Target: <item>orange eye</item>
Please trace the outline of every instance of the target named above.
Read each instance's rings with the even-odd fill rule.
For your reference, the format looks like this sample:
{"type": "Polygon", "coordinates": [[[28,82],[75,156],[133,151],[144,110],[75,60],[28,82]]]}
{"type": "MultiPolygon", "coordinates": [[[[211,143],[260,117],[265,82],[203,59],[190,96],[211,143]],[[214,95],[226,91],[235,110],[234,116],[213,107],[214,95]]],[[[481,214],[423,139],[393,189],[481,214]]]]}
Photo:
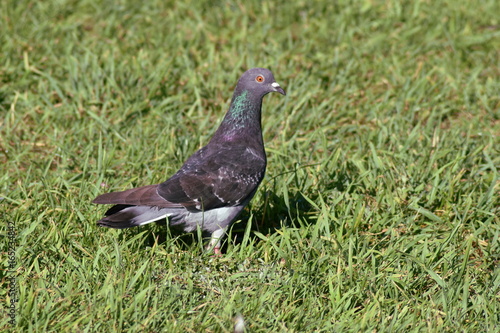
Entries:
{"type": "Polygon", "coordinates": [[[260,75],[258,76],[257,76],[255,80],[258,82],[264,82],[264,77],[260,75]]]}

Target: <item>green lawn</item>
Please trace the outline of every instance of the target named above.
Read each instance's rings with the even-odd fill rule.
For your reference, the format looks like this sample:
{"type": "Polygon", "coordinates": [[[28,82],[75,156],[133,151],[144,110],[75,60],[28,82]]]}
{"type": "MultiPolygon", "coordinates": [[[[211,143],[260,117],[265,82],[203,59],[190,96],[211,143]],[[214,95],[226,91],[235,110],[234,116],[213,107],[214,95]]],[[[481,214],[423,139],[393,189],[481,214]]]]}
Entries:
{"type": "Polygon", "coordinates": [[[126,1],[62,0],[38,1],[0,1],[0,191],[1,247],[0,331],[41,332],[232,332],[236,316],[244,316],[247,332],[496,332],[500,331],[500,1],[474,1],[240,1],[126,1]],[[207,143],[227,110],[236,80],[250,67],[269,67],[288,96],[266,95],[263,107],[263,128],[268,158],[268,172],[252,203],[231,230],[224,257],[215,258],[204,252],[197,235],[177,237],[166,226],[150,225],[121,231],[95,226],[106,207],[90,204],[98,194],[162,182],[175,172],[194,151],[207,143]],[[12,296],[17,297],[15,325],[8,322],[12,296]],[[9,225],[16,231],[15,247],[9,246],[9,225]],[[15,262],[7,255],[14,248],[15,262]]]}

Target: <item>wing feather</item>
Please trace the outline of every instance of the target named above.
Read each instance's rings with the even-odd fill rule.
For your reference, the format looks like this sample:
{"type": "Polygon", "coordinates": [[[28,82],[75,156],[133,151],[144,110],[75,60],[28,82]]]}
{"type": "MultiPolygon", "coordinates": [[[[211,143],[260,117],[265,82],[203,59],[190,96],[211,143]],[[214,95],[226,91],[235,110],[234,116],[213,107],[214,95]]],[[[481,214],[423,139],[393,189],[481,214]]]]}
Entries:
{"type": "Polygon", "coordinates": [[[207,210],[225,206],[235,206],[252,197],[264,176],[266,165],[265,156],[263,152],[259,155],[247,147],[231,147],[230,151],[219,146],[217,151],[211,151],[201,150],[187,161],[181,169],[167,181],[158,185],[158,194],[169,202],[179,203],[188,208],[194,208],[200,210],[207,210]]]}

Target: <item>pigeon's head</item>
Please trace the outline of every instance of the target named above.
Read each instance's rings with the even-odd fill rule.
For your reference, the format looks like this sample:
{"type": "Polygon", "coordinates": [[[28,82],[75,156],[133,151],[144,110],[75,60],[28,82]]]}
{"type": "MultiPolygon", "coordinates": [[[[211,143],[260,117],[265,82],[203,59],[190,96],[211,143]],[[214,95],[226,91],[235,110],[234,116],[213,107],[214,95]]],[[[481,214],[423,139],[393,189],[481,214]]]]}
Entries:
{"type": "Polygon", "coordinates": [[[241,77],[238,82],[237,88],[239,88],[243,90],[247,90],[258,96],[262,97],[267,94],[273,92],[277,92],[283,95],[287,95],[285,92],[275,80],[273,75],[271,71],[267,69],[263,68],[253,68],[246,71],[241,77]]]}

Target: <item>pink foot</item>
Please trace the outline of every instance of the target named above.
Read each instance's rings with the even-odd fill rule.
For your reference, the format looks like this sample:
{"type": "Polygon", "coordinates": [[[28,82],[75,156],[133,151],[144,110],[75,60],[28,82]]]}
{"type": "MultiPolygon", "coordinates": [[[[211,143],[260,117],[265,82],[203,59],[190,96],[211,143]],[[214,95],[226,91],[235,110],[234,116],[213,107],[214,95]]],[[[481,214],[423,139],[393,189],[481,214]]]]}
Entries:
{"type": "Polygon", "coordinates": [[[217,257],[222,256],[222,255],[221,251],[219,247],[214,247],[213,252],[214,250],[214,256],[217,257]]]}

